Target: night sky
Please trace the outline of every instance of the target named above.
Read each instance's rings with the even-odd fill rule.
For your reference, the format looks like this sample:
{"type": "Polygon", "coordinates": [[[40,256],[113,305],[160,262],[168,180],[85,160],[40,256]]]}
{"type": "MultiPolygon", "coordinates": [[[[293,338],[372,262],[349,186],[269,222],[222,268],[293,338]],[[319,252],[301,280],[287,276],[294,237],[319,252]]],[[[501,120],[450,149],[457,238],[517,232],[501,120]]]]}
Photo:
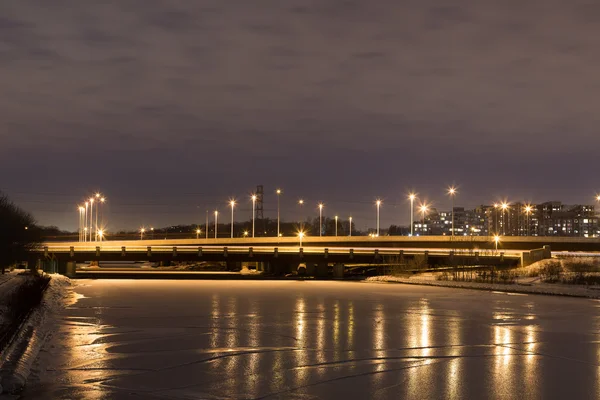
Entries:
{"type": "Polygon", "coordinates": [[[324,201],[327,216],[352,214],[359,228],[375,226],[375,198],[383,198],[382,226],[409,221],[406,194],[412,188],[440,209],[451,206],[444,189],[455,182],[460,188],[457,204],[471,207],[499,199],[592,203],[597,190],[600,108],[600,2],[577,0],[452,1],[450,6],[439,1],[245,0],[188,1],[126,0],[100,1],[29,0],[0,2],[0,188],[44,224],[75,230],[78,219],[76,204],[98,189],[108,197],[107,214],[110,229],[202,222],[206,210],[222,209],[224,222],[228,222],[227,201],[232,196],[242,201],[236,219],[250,219],[249,195],[259,183],[266,187],[265,214],[275,218],[275,187],[282,187],[282,219],[298,219],[297,198],[307,199],[303,215],[318,215],[317,201],[324,201]]]}

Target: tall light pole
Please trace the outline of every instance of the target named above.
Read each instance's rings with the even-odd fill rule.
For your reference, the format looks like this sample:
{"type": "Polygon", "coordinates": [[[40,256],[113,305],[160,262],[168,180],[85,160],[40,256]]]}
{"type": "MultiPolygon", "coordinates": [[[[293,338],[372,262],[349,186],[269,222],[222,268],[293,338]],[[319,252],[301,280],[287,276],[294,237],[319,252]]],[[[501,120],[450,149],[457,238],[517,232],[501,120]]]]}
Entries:
{"type": "Polygon", "coordinates": [[[502,214],[502,225],[503,235],[506,235],[506,231],[505,218],[504,219],[505,212],[508,208],[508,204],[505,202],[501,204],[502,214]]]}
{"type": "Polygon", "coordinates": [[[352,236],[352,218],[350,215],[349,220],[349,236],[352,236]]]}
{"type": "Polygon", "coordinates": [[[422,214],[422,223],[421,227],[424,234],[425,232],[425,227],[424,223],[425,219],[425,214],[428,210],[428,206],[425,204],[424,204],[420,206],[420,210],[422,214]]]}
{"type": "Polygon", "coordinates": [[[100,242],[102,242],[103,237],[104,233],[105,232],[101,229],[99,230],[98,231],[98,237],[100,242]]]}
{"type": "Polygon", "coordinates": [[[231,238],[235,237],[234,236],[234,207],[236,204],[235,200],[231,199],[229,203],[231,207],[231,238]]]}
{"type": "Polygon", "coordinates": [[[298,204],[300,208],[300,217],[299,224],[301,231],[303,228],[303,224],[302,217],[303,219],[302,213],[303,209],[304,201],[303,199],[299,199],[298,202],[298,204]]]}
{"type": "Polygon", "coordinates": [[[528,236],[530,236],[530,230],[529,215],[531,214],[533,207],[530,205],[526,205],[524,209],[526,214],[526,223],[527,227],[526,234],[528,236]]]}
{"type": "Polygon", "coordinates": [[[321,238],[322,234],[322,210],[324,206],[322,203],[320,203],[318,204],[319,210],[319,235],[321,238]]]}
{"type": "Polygon", "coordinates": [[[495,225],[495,232],[496,234],[500,233],[498,231],[498,212],[499,204],[497,203],[495,203],[493,204],[495,217],[494,219],[495,225]]]}
{"type": "Polygon", "coordinates": [[[414,201],[416,197],[416,194],[412,193],[409,194],[410,204],[410,218],[411,224],[410,228],[411,236],[414,236],[414,201]]]}
{"type": "Polygon", "coordinates": [[[380,232],[380,207],[382,203],[383,202],[379,199],[377,200],[376,201],[376,211],[377,209],[376,216],[377,217],[376,224],[376,233],[377,237],[379,236],[380,232]]]}
{"type": "Polygon", "coordinates": [[[255,208],[257,197],[256,193],[251,196],[252,202],[252,235],[253,239],[255,236],[255,212],[256,206],[255,208]]]}
{"type": "Polygon", "coordinates": [[[500,241],[500,237],[499,235],[495,235],[494,237],[495,247],[496,252],[498,249],[498,244],[500,241]]]}
{"type": "Polygon", "coordinates": [[[100,205],[100,200],[101,196],[100,193],[96,193],[95,196],[98,203],[96,208],[95,219],[95,240],[98,241],[98,212],[100,205]]]}
{"type": "Polygon", "coordinates": [[[85,206],[84,225],[84,232],[83,241],[86,242],[87,240],[87,233],[88,209],[89,201],[87,201],[85,202],[85,206]]]}
{"type": "MultiPolygon", "coordinates": [[[[100,228],[104,225],[103,214],[102,208],[98,211],[100,215],[100,228]]],[[[99,202],[98,207],[99,207],[105,203],[106,199],[106,198],[102,196],[102,197],[99,198],[99,202]]],[[[98,225],[98,220],[97,223],[98,225]]]]}
{"type": "Polygon", "coordinates": [[[141,228],[140,231],[140,240],[143,240],[143,236],[145,232],[145,228],[141,228]]]}
{"type": "Polygon", "coordinates": [[[302,231],[300,231],[298,235],[299,237],[299,247],[302,247],[302,240],[305,235],[306,234],[302,231]]]}
{"type": "Polygon", "coordinates": [[[335,218],[335,235],[337,238],[338,234],[338,217],[337,215],[333,218],[335,218]]]}
{"type": "Polygon", "coordinates": [[[85,210],[83,206],[79,206],[79,241],[82,242],[83,240],[83,230],[84,222],[83,217],[84,219],[84,214],[85,210]]]}
{"type": "Polygon", "coordinates": [[[90,205],[90,233],[89,237],[90,243],[92,240],[92,234],[94,230],[93,223],[93,207],[94,199],[93,197],[89,199],[90,205]]]}
{"type": "Polygon", "coordinates": [[[281,189],[277,189],[276,191],[277,197],[277,237],[281,236],[280,235],[280,196],[282,192],[281,189]]]}
{"type": "Polygon", "coordinates": [[[218,211],[216,210],[214,211],[215,221],[215,239],[217,238],[218,226],[218,211]]]}
{"type": "Polygon", "coordinates": [[[452,232],[452,236],[453,238],[455,234],[454,221],[454,198],[457,192],[456,188],[454,187],[450,187],[448,190],[448,194],[449,194],[451,198],[452,210],[452,219],[451,226],[452,232]]]}
{"type": "Polygon", "coordinates": [[[206,210],[206,215],[205,232],[205,238],[208,239],[209,231],[209,223],[208,210],[206,210]]]}

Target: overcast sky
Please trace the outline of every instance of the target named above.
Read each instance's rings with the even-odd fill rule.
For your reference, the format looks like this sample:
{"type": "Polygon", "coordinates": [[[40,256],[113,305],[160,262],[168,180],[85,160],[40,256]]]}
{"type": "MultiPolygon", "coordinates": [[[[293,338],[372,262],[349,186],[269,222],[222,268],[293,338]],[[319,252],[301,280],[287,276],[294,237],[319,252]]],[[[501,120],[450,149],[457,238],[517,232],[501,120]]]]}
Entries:
{"type": "Polygon", "coordinates": [[[0,2],[0,188],[43,223],[74,229],[77,225],[76,204],[97,189],[107,195],[111,229],[203,221],[205,209],[226,209],[229,196],[243,201],[238,218],[250,218],[249,195],[259,183],[266,187],[266,214],[275,217],[275,187],[282,187],[283,219],[298,219],[297,198],[307,199],[304,214],[317,213],[316,202],[324,201],[327,215],[354,216],[360,228],[375,225],[374,199],[383,198],[382,225],[408,222],[406,194],[411,188],[439,208],[450,207],[444,188],[455,182],[460,188],[457,205],[473,206],[505,198],[509,200],[591,202],[600,187],[598,153],[600,146],[600,3],[592,1],[459,0],[443,5],[441,1],[245,0],[125,0],[101,1],[26,0],[0,2]]]}

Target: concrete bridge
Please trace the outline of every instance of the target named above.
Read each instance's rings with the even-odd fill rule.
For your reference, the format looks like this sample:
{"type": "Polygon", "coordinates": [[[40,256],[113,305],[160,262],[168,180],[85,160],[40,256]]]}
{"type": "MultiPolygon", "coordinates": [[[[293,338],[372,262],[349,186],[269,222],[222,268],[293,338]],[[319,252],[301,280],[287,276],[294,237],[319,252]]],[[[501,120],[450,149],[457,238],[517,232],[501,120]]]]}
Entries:
{"type": "Polygon", "coordinates": [[[463,240],[445,241],[411,237],[408,242],[394,237],[377,238],[359,237],[325,237],[304,239],[301,248],[298,238],[212,239],[142,240],[123,241],[46,243],[40,248],[32,252],[30,262],[40,262],[46,266],[50,263],[60,271],[72,270],[77,263],[116,261],[142,261],[159,262],[166,266],[173,262],[208,261],[225,263],[229,271],[239,269],[242,263],[257,263],[258,268],[273,274],[284,274],[296,270],[303,264],[308,271],[315,270],[315,275],[325,275],[329,266],[340,266],[356,264],[389,265],[403,265],[412,262],[416,265],[442,266],[466,266],[481,265],[508,266],[525,265],[550,256],[549,246],[532,249],[495,249],[495,244],[482,240],[476,242],[463,240]],[[413,246],[397,246],[410,244],[413,246]]]}

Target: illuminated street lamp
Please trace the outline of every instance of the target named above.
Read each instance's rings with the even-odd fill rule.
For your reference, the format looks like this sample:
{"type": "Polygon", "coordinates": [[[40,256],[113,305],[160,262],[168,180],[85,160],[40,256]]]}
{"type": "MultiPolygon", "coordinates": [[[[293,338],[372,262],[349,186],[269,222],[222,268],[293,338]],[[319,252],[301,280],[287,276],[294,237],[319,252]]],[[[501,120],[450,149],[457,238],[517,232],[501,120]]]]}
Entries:
{"type": "Polygon", "coordinates": [[[322,210],[324,206],[322,203],[320,203],[318,204],[319,212],[319,235],[321,238],[322,234],[322,210]]]}
{"type": "Polygon", "coordinates": [[[244,231],[243,234],[244,237],[248,237],[249,233],[248,231],[244,231]]]}
{"type": "Polygon", "coordinates": [[[338,234],[338,217],[337,215],[334,217],[335,221],[335,235],[337,238],[338,234]]]}
{"type": "Polygon", "coordinates": [[[457,193],[457,191],[455,187],[451,187],[449,188],[448,189],[448,194],[450,195],[452,202],[452,222],[451,226],[452,230],[452,236],[453,238],[455,234],[454,223],[454,200],[455,196],[457,193]]]}
{"type": "Polygon", "coordinates": [[[506,235],[506,231],[505,220],[504,218],[505,212],[509,207],[507,203],[505,202],[501,204],[502,214],[502,225],[503,235],[506,235]]]}
{"type": "Polygon", "coordinates": [[[255,235],[255,208],[257,197],[258,196],[254,194],[251,196],[252,204],[252,236],[254,239],[255,235]]]}
{"type": "Polygon", "coordinates": [[[93,207],[94,199],[93,197],[89,199],[90,205],[90,233],[89,240],[91,243],[92,239],[93,232],[95,232],[94,228],[93,219],[93,207]]]}
{"type": "Polygon", "coordinates": [[[88,209],[89,201],[86,201],[85,203],[85,207],[84,226],[84,240],[82,241],[86,242],[87,240],[87,232],[88,214],[88,209]]]}
{"type": "Polygon", "coordinates": [[[350,215],[349,220],[349,236],[352,236],[352,218],[350,215]]]}
{"type": "Polygon", "coordinates": [[[411,236],[414,236],[414,201],[416,197],[416,194],[412,193],[409,194],[410,204],[410,210],[411,224],[411,228],[410,233],[411,231],[411,236]]]}
{"type": "Polygon", "coordinates": [[[140,231],[140,240],[143,240],[143,236],[145,232],[145,228],[141,228],[140,231]]]}
{"type": "Polygon", "coordinates": [[[79,206],[78,211],[79,209],[79,242],[81,242],[83,241],[83,237],[84,217],[85,208],[83,206],[79,206]]]}
{"type": "Polygon", "coordinates": [[[98,235],[99,241],[102,242],[103,237],[104,233],[102,229],[100,229],[100,231],[99,229],[97,233],[98,235]]]}
{"type": "Polygon", "coordinates": [[[530,231],[529,216],[531,213],[533,209],[534,208],[530,205],[526,205],[524,208],[524,210],[526,214],[526,219],[527,231],[526,235],[528,236],[530,235],[530,231]]]}
{"type": "Polygon", "coordinates": [[[196,231],[196,239],[199,239],[199,235],[201,232],[200,228],[199,230],[198,228],[196,231]]]}
{"type": "Polygon", "coordinates": [[[422,227],[423,234],[425,234],[424,225],[425,218],[425,214],[428,210],[428,206],[426,204],[422,204],[420,207],[420,210],[422,214],[422,224],[421,229],[422,227]]]}
{"type": "Polygon", "coordinates": [[[96,236],[95,237],[95,241],[98,241],[98,215],[100,204],[100,200],[101,196],[100,193],[96,193],[95,196],[96,200],[98,203],[97,204],[95,216],[95,232],[96,236]]]}
{"type": "Polygon", "coordinates": [[[216,210],[214,211],[215,219],[215,239],[217,238],[218,226],[218,211],[216,210]]]}
{"type": "Polygon", "coordinates": [[[305,237],[305,232],[301,231],[298,233],[299,241],[299,247],[302,247],[302,242],[304,235],[305,237]]]}
{"type": "Polygon", "coordinates": [[[494,220],[495,224],[495,233],[498,233],[498,212],[499,204],[497,203],[495,203],[493,204],[495,216],[494,220]]]}
{"type": "Polygon", "coordinates": [[[281,189],[277,189],[276,191],[277,197],[277,236],[280,237],[280,196],[282,192],[281,189]]]}
{"type": "Polygon", "coordinates": [[[376,231],[376,235],[379,236],[380,230],[380,207],[382,203],[383,202],[379,199],[377,200],[376,200],[377,218],[376,225],[377,229],[376,231]]]}
{"type": "Polygon", "coordinates": [[[300,219],[299,224],[301,228],[303,227],[303,223],[302,220],[303,216],[302,209],[303,209],[304,201],[303,199],[299,199],[298,202],[298,204],[300,208],[300,219]]]}
{"type": "Polygon", "coordinates": [[[231,238],[235,237],[234,236],[234,207],[236,204],[235,200],[231,199],[229,203],[231,207],[231,238]]]}
{"type": "Polygon", "coordinates": [[[495,245],[495,249],[497,252],[498,248],[498,244],[500,241],[500,236],[498,235],[494,235],[493,239],[494,239],[495,245]]]}

